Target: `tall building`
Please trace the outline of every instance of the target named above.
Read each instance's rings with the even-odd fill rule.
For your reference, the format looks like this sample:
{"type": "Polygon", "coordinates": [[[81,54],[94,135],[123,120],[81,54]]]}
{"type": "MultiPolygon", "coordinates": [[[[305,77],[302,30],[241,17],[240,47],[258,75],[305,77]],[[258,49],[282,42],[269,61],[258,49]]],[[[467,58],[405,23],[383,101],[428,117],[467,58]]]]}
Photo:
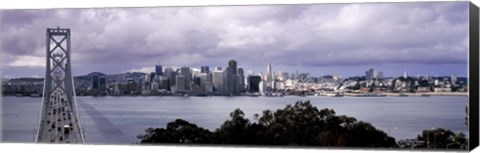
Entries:
{"type": "Polygon", "coordinates": [[[149,80],[150,83],[156,82],[156,73],[152,72],[150,75],[149,80]]]}
{"type": "Polygon", "coordinates": [[[452,74],[451,77],[451,82],[454,86],[455,85],[457,81],[457,77],[456,76],[452,74]]]}
{"type": "Polygon", "coordinates": [[[405,70],[403,76],[405,78],[407,78],[407,72],[405,70]]]}
{"type": "Polygon", "coordinates": [[[106,80],[105,76],[100,76],[98,79],[98,85],[99,85],[98,89],[102,90],[102,91],[106,89],[106,80]]]}
{"type": "Polygon", "coordinates": [[[273,72],[270,60],[269,59],[269,64],[267,66],[267,73],[265,78],[267,79],[261,84],[265,86],[262,86],[260,87],[261,93],[266,94],[270,93],[272,90],[274,86],[274,72],[273,72]]]}
{"type": "Polygon", "coordinates": [[[238,84],[237,88],[237,92],[243,92],[245,88],[245,79],[244,72],[243,68],[238,68],[237,72],[238,80],[237,79],[238,84]]]}
{"type": "Polygon", "coordinates": [[[228,62],[228,66],[225,70],[226,74],[226,81],[227,89],[226,91],[230,93],[237,94],[238,92],[238,81],[239,77],[237,75],[237,63],[235,60],[231,60],[228,62]]]}
{"type": "Polygon", "coordinates": [[[255,75],[249,75],[247,78],[247,86],[248,86],[247,88],[248,92],[260,92],[259,85],[261,80],[261,76],[255,75]]]}
{"type": "Polygon", "coordinates": [[[162,75],[159,79],[159,89],[171,90],[171,86],[170,81],[167,77],[163,76],[162,75]]]}
{"type": "Polygon", "coordinates": [[[196,86],[201,86],[202,82],[201,84],[202,80],[201,77],[195,77],[197,76],[193,77],[193,79],[192,83],[196,86]]]}
{"type": "Polygon", "coordinates": [[[231,59],[228,63],[228,67],[230,67],[233,74],[237,74],[237,62],[236,61],[232,59],[232,61],[231,59]]]}
{"type": "Polygon", "coordinates": [[[375,77],[374,69],[370,69],[366,71],[366,73],[365,77],[366,81],[372,81],[375,77]]]}
{"type": "Polygon", "coordinates": [[[184,76],[180,74],[181,75],[177,75],[176,78],[176,92],[185,92],[186,90],[186,80],[184,76]]]}
{"type": "Polygon", "coordinates": [[[270,60],[268,66],[267,64],[267,69],[266,80],[265,80],[268,86],[268,83],[271,83],[273,80],[273,73],[271,65],[271,64],[270,60]]]}
{"type": "MultiPolygon", "coordinates": [[[[185,80],[184,83],[184,87],[185,85],[184,89],[186,90],[190,90],[190,86],[192,75],[191,76],[191,71],[189,67],[181,67],[180,70],[180,74],[178,75],[182,75],[185,80]]],[[[178,79],[178,78],[179,77],[175,78],[178,79]]],[[[176,82],[178,82],[177,80],[176,82]]]]}
{"type": "Polygon", "coordinates": [[[149,74],[145,74],[143,80],[142,84],[144,82],[150,82],[151,75],[149,74]]]}
{"type": "Polygon", "coordinates": [[[174,71],[173,70],[171,67],[167,67],[165,68],[165,72],[164,74],[166,78],[167,78],[169,82],[169,86],[171,86],[175,85],[175,80],[176,72],[174,71]]]}
{"type": "Polygon", "coordinates": [[[222,67],[217,65],[214,70],[215,71],[222,71],[222,67]]]}
{"type": "Polygon", "coordinates": [[[207,66],[201,66],[201,73],[209,73],[209,67],[207,66]]]}
{"type": "Polygon", "coordinates": [[[128,80],[128,90],[129,94],[136,94],[137,89],[138,87],[137,88],[137,83],[133,80],[128,80]]]}
{"type": "Polygon", "coordinates": [[[279,73],[279,80],[284,81],[288,80],[289,78],[289,73],[287,72],[283,72],[279,71],[278,75],[279,73]]]}
{"type": "Polygon", "coordinates": [[[163,75],[162,66],[163,65],[155,65],[155,73],[158,77],[159,76],[163,75]]]}
{"type": "Polygon", "coordinates": [[[214,90],[218,92],[224,92],[224,72],[220,70],[217,69],[213,72],[213,76],[212,77],[214,90]]]}
{"type": "Polygon", "coordinates": [[[377,76],[378,81],[379,80],[383,80],[384,76],[382,71],[378,71],[377,76]]]}
{"type": "Polygon", "coordinates": [[[115,80],[112,81],[114,82],[113,85],[114,83],[113,90],[113,95],[120,95],[120,88],[119,83],[115,80]]]}
{"type": "Polygon", "coordinates": [[[230,93],[234,91],[233,89],[234,87],[234,76],[232,71],[230,67],[227,67],[223,72],[224,90],[222,91],[230,93]]]}
{"type": "Polygon", "coordinates": [[[92,76],[92,89],[97,89],[98,91],[99,87],[99,76],[95,74],[95,75],[92,76]]]}

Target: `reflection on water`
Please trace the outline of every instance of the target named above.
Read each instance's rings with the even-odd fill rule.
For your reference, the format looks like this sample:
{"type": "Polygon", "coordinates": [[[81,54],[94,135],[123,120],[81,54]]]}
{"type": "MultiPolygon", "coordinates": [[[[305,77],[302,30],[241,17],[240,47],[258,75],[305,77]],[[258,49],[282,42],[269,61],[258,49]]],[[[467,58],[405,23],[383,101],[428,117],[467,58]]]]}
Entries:
{"type": "MultiPolygon", "coordinates": [[[[163,127],[169,122],[177,118],[181,118],[205,128],[212,130],[219,127],[223,122],[229,118],[229,113],[239,107],[252,122],[254,113],[260,113],[266,109],[274,110],[282,108],[289,104],[293,104],[298,100],[310,100],[312,104],[320,109],[325,108],[334,109],[337,114],[351,116],[371,123],[376,127],[388,133],[397,139],[415,138],[422,130],[433,127],[438,127],[468,134],[467,128],[465,124],[465,107],[467,103],[467,97],[333,97],[305,97],[288,96],[284,97],[77,97],[81,123],[85,137],[85,143],[94,144],[132,144],[137,142],[136,136],[142,133],[148,127],[163,127]]],[[[41,98],[21,97],[2,97],[2,142],[34,142],[40,109],[41,98]]]]}

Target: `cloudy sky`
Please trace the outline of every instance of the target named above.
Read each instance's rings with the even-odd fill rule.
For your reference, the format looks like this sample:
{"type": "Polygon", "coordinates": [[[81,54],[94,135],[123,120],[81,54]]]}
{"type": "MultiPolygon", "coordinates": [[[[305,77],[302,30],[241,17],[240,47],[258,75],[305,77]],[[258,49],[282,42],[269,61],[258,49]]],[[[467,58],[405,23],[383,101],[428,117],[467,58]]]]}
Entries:
{"type": "Polygon", "coordinates": [[[229,59],[235,59],[239,66],[256,73],[265,72],[270,58],[274,71],[293,72],[308,72],[316,76],[328,74],[346,76],[364,75],[366,70],[370,68],[383,71],[386,76],[400,76],[405,70],[410,75],[450,75],[467,76],[468,42],[468,2],[419,2],[415,3],[328,4],[304,5],[223,6],[205,7],[112,8],[92,9],[13,10],[2,11],[1,35],[2,43],[2,77],[43,77],[45,72],[45,28],[54,27],[70,28],[72,32],[72,67],[74,75],[81,75],[96,71],[113,74],[130,71],[152,71],[155,64],[176,67],[183,66],[198,67],[205,65],[212,67],[219,65],[225,67],[229,59]]]}

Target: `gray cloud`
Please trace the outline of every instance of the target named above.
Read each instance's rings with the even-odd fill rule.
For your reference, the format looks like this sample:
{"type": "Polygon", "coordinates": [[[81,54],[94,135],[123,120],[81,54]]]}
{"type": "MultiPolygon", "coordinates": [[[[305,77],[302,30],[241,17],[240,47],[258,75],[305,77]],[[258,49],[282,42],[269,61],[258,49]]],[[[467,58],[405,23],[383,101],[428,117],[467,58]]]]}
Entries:
{"type": "MultiPolygon", "coordinates": [[[[45,51],[45,29],[49,27],[67,27],[72,29],[72,50],[75,73],[83,74],[93,71],[100,71],[108,73],[116,73],[131,69],[138,69],[160,63],[164,65],[177,66],[224,65],[230,59],[235,59],[242,65],[250,68],[260,64],[262,69],[270,57],[274,63],[287,67],[298,66],[311,67],[334,66],[366,66],[382,64],[466,64],[468,48],[468,2],[428,2],[426,3],[395,3],[349,4],[287,5],[255,6],[186,7],[132,8],[77,9],[31,10],[8,10],[3,12],[2,34],[4,58],[2,66],[10,76],[26,67],[41,67],[45,51]]],[[[37,75],[42,74],[43,70],[39,70],[37,75]]]]}

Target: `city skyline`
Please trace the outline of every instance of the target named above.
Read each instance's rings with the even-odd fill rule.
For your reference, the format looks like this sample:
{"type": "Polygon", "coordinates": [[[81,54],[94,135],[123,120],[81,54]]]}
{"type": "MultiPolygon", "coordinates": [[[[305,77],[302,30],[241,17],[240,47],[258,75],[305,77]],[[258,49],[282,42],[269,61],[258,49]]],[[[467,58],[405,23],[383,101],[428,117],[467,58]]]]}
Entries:
{"type": "Polygon", "coordinates": [[[127,8],[30,10],[8,10],[3,12],[3,21],[2,38],[3,44],[2,77],[43,77],[45,56],[44,31],[46,27],[67,27],[72,29],[72,72],[74,76],[97,72],[112,74],[131,71],[153,70],[155,64],[174,67],[199,67],[207,64],[212,68],[218,65],[225,67],[228,60],[235,59],[244,70],[265,73],[269,58],[272,63],[272,68],[275,73],[279,71],[292,73],[296,71],[309,73],[314,76],[324,75],[355,76],[363,76],[366,70],[371,69],[382,70],[384,76],[402,76],[405,70],[411,75],[449,76],[453,74],[459,76],[467,76],[468,36],[468,2],[447,2],[425,3],[412,3],[335,4],[254,6],[127,8]]]}

